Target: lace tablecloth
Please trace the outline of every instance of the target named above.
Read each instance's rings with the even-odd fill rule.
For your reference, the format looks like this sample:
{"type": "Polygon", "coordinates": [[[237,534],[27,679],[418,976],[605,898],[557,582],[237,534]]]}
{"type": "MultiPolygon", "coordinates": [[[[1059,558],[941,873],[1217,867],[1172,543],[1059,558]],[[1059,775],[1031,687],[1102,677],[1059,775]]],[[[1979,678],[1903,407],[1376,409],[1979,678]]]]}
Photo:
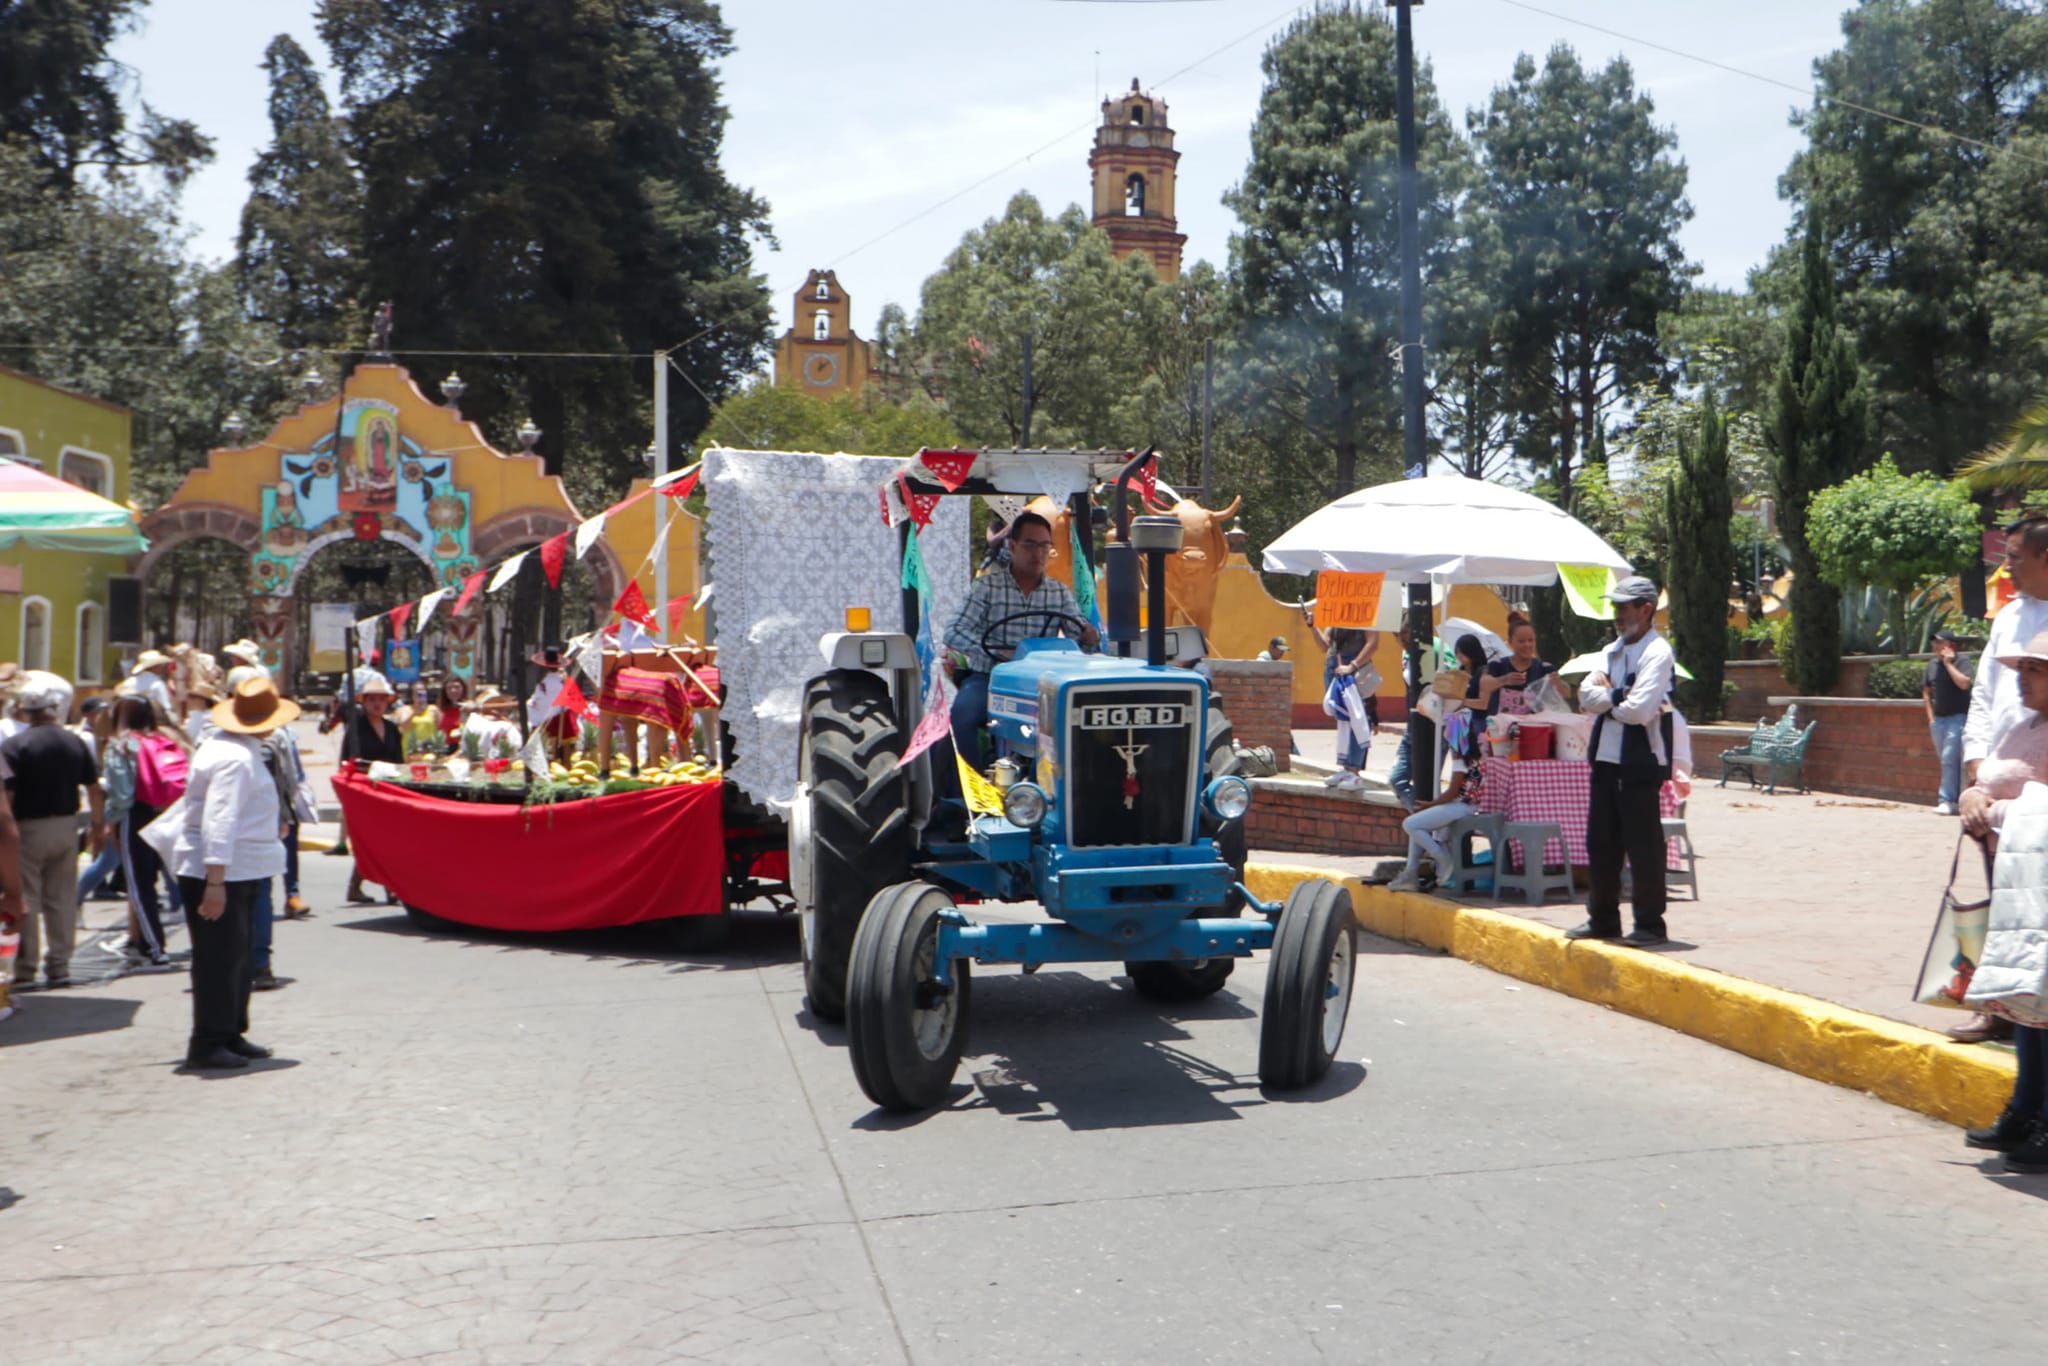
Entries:
{"type": "MultiPolygon", "coordinates": [[[[1586,841],[1591,763],[1571,760],[1540,760],[1518,761],[1490,756],[1482,760],[1482,780],[1477,809],[1483,812],[1502,812],[1508,822],[1549,822],[1559,825],[1569,862],[1577,867],[1590,864],[1586,841]]],[[[1660,791],[1660,812],[1668,818],[1678,815],[1678,802],[1673,788],[1667,782],[1660,791]]],[[[1677,841],[1667,841],[1668,866],[1677,870],[1684,866],[1677,841]]],[[[1518,868],[1525,858],[1520,841],[1509,841],[1511,857],[1518,868]]],[[[1557,840],[1553,840],[1545,847],[1545,864],[1557,862],[1557,840]]]]}
{"type": "MultiPolygon", "coordinates": [[[[708,558],[720,668],[729,692],[722,717],[732,731],[735,754],[727,776],[754,800],[785,809],[795,793],[803,685],[823,670],[819,639],[843,628],[847,606],[869,607],[876,630],[901,630],[898,532],[882,523],[878,491],[903,462],[889,458],[711,449],[704,456],[708,558]]],[[[964,598],[970,571],[967,553],[970,498],[941,498],[921,542],[937,602],[935,627],[942,632],[964,598]]]]}

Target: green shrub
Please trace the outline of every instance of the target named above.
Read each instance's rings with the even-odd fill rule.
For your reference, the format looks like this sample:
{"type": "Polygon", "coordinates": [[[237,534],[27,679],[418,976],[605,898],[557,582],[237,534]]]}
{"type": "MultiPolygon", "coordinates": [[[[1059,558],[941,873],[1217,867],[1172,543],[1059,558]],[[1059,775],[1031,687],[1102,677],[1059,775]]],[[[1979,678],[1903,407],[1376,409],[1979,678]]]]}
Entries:
{"type": "Polygon", "coordinates": [[[1907,699],[1920,697],[1925,675],[1926,663],[1922,661],[1900,659],[1884,661],[1873,665],[1867,673],[1866,694],[1873,698],[1907,699]]]}

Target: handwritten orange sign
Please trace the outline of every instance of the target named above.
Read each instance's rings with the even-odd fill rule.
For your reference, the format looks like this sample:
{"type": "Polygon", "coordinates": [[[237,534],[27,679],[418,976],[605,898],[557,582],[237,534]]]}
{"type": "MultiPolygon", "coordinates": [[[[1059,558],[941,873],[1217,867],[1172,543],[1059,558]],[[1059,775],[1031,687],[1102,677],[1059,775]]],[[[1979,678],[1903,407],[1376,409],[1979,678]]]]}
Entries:
{"type": "Polygon", "coordinates": [[[1385,574],[1323,571],[1317,575],[1317,594],[1314,613],[1315,625],[1326,630],[1336,627],[1374,630],[1377,621],[1385,574]]]}

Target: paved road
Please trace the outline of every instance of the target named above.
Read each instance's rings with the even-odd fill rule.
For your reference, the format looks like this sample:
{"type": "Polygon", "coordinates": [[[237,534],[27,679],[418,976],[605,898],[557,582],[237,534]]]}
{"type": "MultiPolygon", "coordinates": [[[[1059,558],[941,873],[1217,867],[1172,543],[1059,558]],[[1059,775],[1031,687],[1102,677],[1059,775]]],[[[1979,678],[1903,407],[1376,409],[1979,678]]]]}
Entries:
{"type": "Polygon", "coordinates": [[[0,1031],[0,1344],[8,1362],[1235,1361],[2038,1361],[2038,1270],[2048,1259],[2048,1180],[1992,1176],[1949,1128],[1461,963],[1373,941],[1340,1070],[1315,1094],[1282,1102],[1254,1084],[1260,968],[1241,964],[1231,992],[1177,1014],[1138,1001],[1107,971],[990,974],[977,983],[972,1081],[950,1109],[907,1123],[875,1115],[858,1095],[837,1034],[817,1030],[803,1011],[790,924],[751,917],[728,955],[678,959],[650,929],[541,941],[423,937],[392,912],[338,909],[342,861],[311,857],[318,920],[279,926],[279,967],[298,983],[257,1000],[258,1036],[281,1050],[273,1066],[212,1081],[175,1074],[188,1007],[181,977],[145,977],[36,998],[0,1031]]]}

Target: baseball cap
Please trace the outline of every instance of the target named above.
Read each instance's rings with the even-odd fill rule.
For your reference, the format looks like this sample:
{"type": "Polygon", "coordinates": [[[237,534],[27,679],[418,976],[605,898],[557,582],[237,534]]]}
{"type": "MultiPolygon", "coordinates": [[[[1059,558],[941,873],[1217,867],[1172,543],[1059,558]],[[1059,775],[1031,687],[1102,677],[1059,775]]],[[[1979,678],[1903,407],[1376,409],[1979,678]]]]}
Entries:
{"type": "Polygon", "coordinates": [[[1659,596],[1659,590],[1653,581],[1643,576],[1630,576],[1619,581],[1605,596],[1607,600],[1614,602],[1640,602],[1657,603],[1659,596]]]}

